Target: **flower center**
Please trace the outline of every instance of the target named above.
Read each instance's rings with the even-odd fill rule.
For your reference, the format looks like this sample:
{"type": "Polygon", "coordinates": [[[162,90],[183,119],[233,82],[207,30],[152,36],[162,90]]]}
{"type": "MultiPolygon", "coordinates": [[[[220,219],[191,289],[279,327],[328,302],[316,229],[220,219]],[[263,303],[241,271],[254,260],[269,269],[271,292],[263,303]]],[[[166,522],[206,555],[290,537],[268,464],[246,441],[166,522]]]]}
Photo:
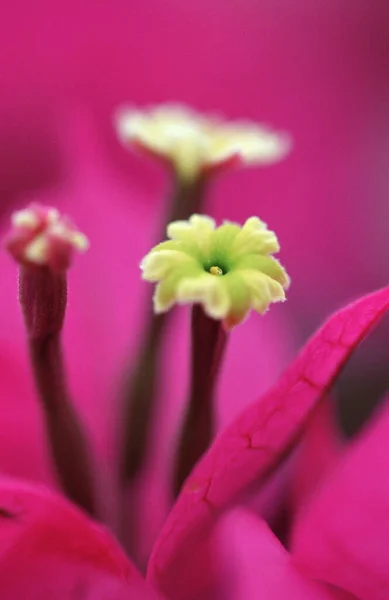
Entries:
{"type": "Polygon", "coordinates": [[[220,267],[216,266],[211,266],[209,270],[209,272],[213,275],[214,275],[218,276],[223,275],[223,271],[220,267]]]}

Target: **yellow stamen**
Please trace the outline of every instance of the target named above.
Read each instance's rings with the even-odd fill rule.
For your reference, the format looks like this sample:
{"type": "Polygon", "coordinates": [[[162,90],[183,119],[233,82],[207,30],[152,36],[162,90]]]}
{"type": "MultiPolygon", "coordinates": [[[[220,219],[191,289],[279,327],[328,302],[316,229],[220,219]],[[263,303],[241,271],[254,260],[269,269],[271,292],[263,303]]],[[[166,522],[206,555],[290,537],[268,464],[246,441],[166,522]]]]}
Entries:
{"type": "Polygon", "coordinates": [[[223,272],[221,268],[217,266],[212,266],[209,271],[212,275],[216,275],[218,276],[223,275],[223,272]]]}

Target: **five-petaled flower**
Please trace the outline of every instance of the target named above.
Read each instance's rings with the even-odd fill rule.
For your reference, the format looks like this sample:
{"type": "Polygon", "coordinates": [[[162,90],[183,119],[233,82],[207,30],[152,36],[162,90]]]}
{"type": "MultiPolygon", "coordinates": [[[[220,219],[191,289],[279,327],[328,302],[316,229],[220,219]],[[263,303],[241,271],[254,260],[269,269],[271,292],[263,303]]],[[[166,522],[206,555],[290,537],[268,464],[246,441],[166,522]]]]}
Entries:
{"type": "Polygon", "coordinates": [[[206,313],[214,319],[222,320],[226,329],[230,329],[244,320],[251,308],[263,315],[270,303],[285,300],[285,290],[289,284],[289,278],[284,269],[272,255],[279,251],[279,244],[275,233],[267,229],[267,225],[256,217],[250,217],[242,227],[234,223],[226,222],[217,228],[214,220],[207,216],[192,215],[188,221],[179,221],[168,224],[167,234],[170,239],[154,247],[141,263],[142,275],[145,280],[158,283],[154,297],[154,305],[156,313],[165,312],[174,304],[201,303],[206,313]]]}

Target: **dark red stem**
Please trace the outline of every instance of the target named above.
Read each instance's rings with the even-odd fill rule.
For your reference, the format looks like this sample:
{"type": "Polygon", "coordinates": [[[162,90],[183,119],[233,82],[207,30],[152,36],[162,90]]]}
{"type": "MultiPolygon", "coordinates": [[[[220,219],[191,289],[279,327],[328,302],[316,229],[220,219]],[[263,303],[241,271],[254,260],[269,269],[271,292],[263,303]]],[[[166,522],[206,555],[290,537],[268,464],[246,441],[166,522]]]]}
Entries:
{"type": "Polygon", "coordinates": [[[221,322],[208,317],[201,306],[195,305],[192,310],[191,332],[192,340],[191,379],[188,406],[180,436],[177,453],[177,461],[175,466],[173,486],[174,496],[178,495],[183,483],[199,459],[209,446],[214,435],[214,394],[227,340],[227,335],[221,322]]]}
{"type": "Polygon", "coordinates": [[[45,420],[47,440],[58,477],[64,490],[68,497],[95,517],[97,510],[94,487],[91,453],[83,427],[69,396],[63,363],[60,336],[65,315],[67,292],[66,273],[54,273],[45,267],[24,267],[20,269],[19,284],[19,297],[23,312],[29,340],[29,348],[34,377],[45,420]]]}

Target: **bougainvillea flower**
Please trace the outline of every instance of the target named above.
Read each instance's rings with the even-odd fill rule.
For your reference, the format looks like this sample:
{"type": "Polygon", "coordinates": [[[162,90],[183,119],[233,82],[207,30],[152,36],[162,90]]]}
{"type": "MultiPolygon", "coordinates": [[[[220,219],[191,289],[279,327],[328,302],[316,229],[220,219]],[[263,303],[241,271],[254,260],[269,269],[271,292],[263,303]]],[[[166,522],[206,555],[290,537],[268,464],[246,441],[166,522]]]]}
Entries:
{"type": "MultiPolygon", "coordinates": [[[[248,408],[220,434],[189,476],[156,544],[148,565],[148,583],[169,600],[187,599],[206,600],[213,597],[237,600],[244,593],[249,598],[263,595],[277,599],[289,592],[289,597],[303,600],[340,598],[339,593],[357,589],[332,574],[319,575],[315,584],[309,576],[299,573],[291,558],[260,519],[241,510],[229,513],[231,506],[240,504],[251,487],[263,484],[277,468],[308,422],[308,418],[355,348],[389,307],[389,287],[361,299],[333,316],[312,339],[273,388],[248,408]],[[237,565],[236,544],[243,544],[242,561],[237,565]],[[263,558],[260,570],[253,567],[255,554],[263,558]]],[[[99,545],[98,539],[91,542],[103,573],[93,571],[97,563],[89,559],[89,528],[96,532],[96,527],[61,500],[54,499],[52,504],[66,507],[57,521],[43,499],[44,506],[36,519],[30,495],[41,498],[40,492],[24,484],[0,482],[1,518],[5,526],[0,529],[0,585],[0,592],[11,598],[35,599],[44,593],[55,594],[57,584],[64,598],[104,598],[111,599],[112,591],[119,599],[123,589],[124,597],[148,597],[140,579],[118,549],[99,545]],[[112,565],[112,555],[117,552],[120,565],[114,564],[114,582],[106,576],[107,562],[112,565]],[[18,569],[26,563],[24,577],[17,577],[18,569]],[[74,536],[73,515],[78,524],[74,536]],[[90,578],[88,568],[91,563],[93,572],[90,578]],[[116,575],[122,584],[121,588],[115,580],[116,575]]],[[[369,579],[370,575],[366,570],[365,589],[372,589],[369,579]]],[[[363,559],[372,557],[359,553],[358,557],[363,559]]]]}
{"type": "Polygon", "coordinates": [[[201,303],[205,311],[211,318],[223,320],[224,326],[229,329],[242,322],[247,316],[251,308],[262,314],[266,311],[270,303],[285,300],[284,290],[289,284],[289,279],[285,271],[272,254],[279,251],[279,245],[275,234],[267,229],[267,225],[256,217],[249,218],[241,228],[236,224],[226,222],[217,229],[214,219],[199,215],[192,215],[189,220],[170,223],[167,228],[167,236],[171,239],[154,247],[141,263],[142,276],[145,280],[158,283],[154,297],[154,308],[157,313],[167,311],[176,302],[180,304],[201,303]]]}
{"type": "MultiPolygon", "coordinates": [[[[320,2],[311,11],[304,2],[293,3],[280,13],[278,3],[265,1],[260,7],[245,1],[237,10],[221,0],[185,5],[180,1],[155,1],[151,10],[149,4],[105,1],[93,10],[72,0],[62,9],[46,1],[32,5],[26,2],[10,4],[1,23],[5,67],[2,71],[2,111],[3,167],[6,195],[28,186],[26,179],[42,182],[37,172],[49,174],[44,183],[52,183],[58,172],[46,167],[56,157],[50,121],[62,101],[90,102],[98,119],[107,124],[112,108],[126,96],[148,102],[172,94],[205,107],[220,106],[230,115],[248,114],[253,118],[268,118],[292,130],[300,148],[292,163],[273,175],[264,174],[258,186],[251,173],[245,173],[245,180],[233,182],[227,196],[222,186],[213,208],[219,217],[243,221],[247,214],[247,202],[261,202],[260,212],[273,224],[275,215],[282,214],[280,234],[289,246],[288,263],[295,278],[298,269],[310,273],[309,290],[317,290],[315,301],[307,291],[306,280],[298,278],[296,293],[307,301],[312,315],[320,304],[328,310],[328,296],[338,298],[379,283],[386,270],[370,268],[381,263],[387,236],[371,235],[369,253],[360,253],[360,231],[375,230],[387,177],[380,161],[386,141],[381,99],[386,94],[387,52],[383,51],[386,36],[384,3],[372,3],[367,10],[364,2],[320,2]],[[352,206],[365,207],[354,227],[345,232],[344,224],[352,206]],[[331,246],[328,241],[326,224],[331,226],[331,246]],[[366,122],[366,106],[374,117],[366,122]],[[101,85],[107,77],[111,85],[101,85]],[[196,51],[182,52],[192,46],[196,51]]],[[[86,219],[78,224],[86,224],[94,211],[104,213],[99,222],[102,241],[108,240],[108,222],[114,215],[124,222],[114,223],[115,239],[97,255],[95,270],[75,270],[72,296],[75,309],[68,354],[85,415],[89,413],[100,442],[106,422],[101,409],[97,422],[93,406],[103,406],[103,397],[111,381],[113,350],[119,346],[115,338],[123,339],[125,326],[137,327],[137,319],[122,321],[117,317],[123,303],[134,316],[134,291],[129,284],[127,258],[118,240],[130,238],[140,245],[124,200],[122,212],[103,184],[84,187],[84,194],[92,197],[93,205],[78,205],[79,196],[72,200],[86,219]],[[116,282],[113,266],[121,274],[120,291],[125,302],[119,303],[112,291],[116,282]],[[110,208],[104,211],[108,197],[110,208]]],[[[0,350],[10,366],[4,377],[21,385],[20,398],[25,399],[25,356],[17,349],[18,323],[6,309],[1,338],[13,328],[10,346],[16,349],[16,363],[5,345],[0,350]]],[[[247,402],[240,378],[231,376],[231,385],[237,386],[235,397],[247,402]]],[[[12,430],[13,446],[21,445],[15,418],[12,430]]],[[[9,418],[3,421],[2,439],[10,437],[9,418]]],[[[134,194],[131,201],[142,207],[146,196],[134,194]]],[[[240,360],[252,360],[246,345],[240,360]]],[[[10,461],[10,450],[4,449],[4,463],[10,461]]],[[[148,173],[143,178],[145,189],[149,184],[148,173]]],[[[175,384],[173,367],[169,365],[171,377],[175,384]]],[[[236,412],[242,404],[235,401],[236,412]]],[[[167,352],[165,362],[172,362],[167,352]]]]}
{"type": "Polygon", "coordinates": [[[283,158],[290,148],[290,140],[288,135],[273,132],[267,128],[247,122],[225,122],[215,117],[206,117],[185,106],[162,105],[146,110],[124,108],[118,111],[116,123],[119,137],[125,145],[137,147],[166,160],[171,164],[178,176],[184,180],[194,180],[200,173],[235,165],[257,165],[273,163],[283,158]]]}

